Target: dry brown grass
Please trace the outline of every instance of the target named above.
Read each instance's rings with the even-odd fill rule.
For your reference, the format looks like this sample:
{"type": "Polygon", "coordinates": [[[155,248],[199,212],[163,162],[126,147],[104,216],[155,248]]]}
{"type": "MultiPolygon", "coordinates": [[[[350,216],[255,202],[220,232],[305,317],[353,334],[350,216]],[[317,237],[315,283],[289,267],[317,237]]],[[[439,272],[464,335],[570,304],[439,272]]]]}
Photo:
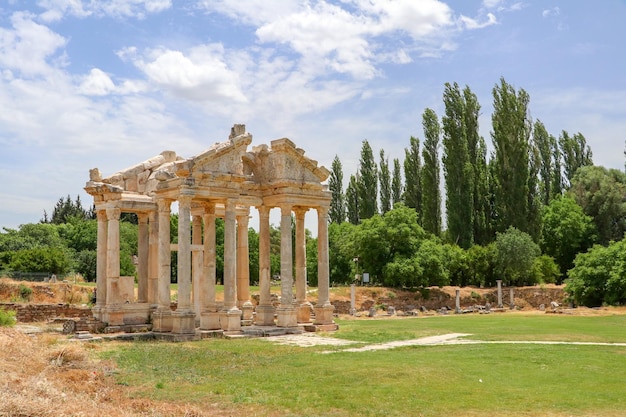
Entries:
{"type": "Polygon", "coordinates": [[[114,378],[115,364],[94,359],[93,351],[102,348],[99,344],[66,341],[59,336],[47,334],[32,336],[26,335],[15,329],[7,328],[0,328],[0,416],[38,416],[42,417],[63,416],[108,416],[115,417],[138,416],[246,416],[245,410],[225,409],[215,403],[201,408],[192,405],[132,398],[132,391],[126,387],[116,384],[114,378]]]}

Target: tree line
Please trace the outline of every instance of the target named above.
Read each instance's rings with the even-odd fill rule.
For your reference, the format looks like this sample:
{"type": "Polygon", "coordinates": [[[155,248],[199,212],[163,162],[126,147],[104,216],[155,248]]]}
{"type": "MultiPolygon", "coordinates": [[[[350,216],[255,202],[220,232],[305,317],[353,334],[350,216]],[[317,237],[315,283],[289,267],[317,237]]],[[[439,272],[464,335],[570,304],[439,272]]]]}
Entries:
{"type": "MultiPolygon", "coordinates": [[[[344,193],[343,168],[337,155],[332,162],[329,183],[332,199],[330,211],[331,227],[331,265],[339,269],[332,276],[355,274],[357,267],[370,273],[375,281],[394,286],[444,285],[492,285],[496,277],[510,285],[531,284],[542,282],[567,282],[575,301],[590,303],[575,287],[587,288],[589,276],[580,272],[590,255],[621,241],[626,230],[626,178],[623,172],[594,165],[590,146],[581,132],[571,134],[564,130],[556,137],[549,133],[541,120],[530,117],[530,96],[524,89],[517,90],[501,78],[492,91],[491,139],[492,151],[487,156],[487,144],[479,132],[480,103],[468,85],[462,89],[457,83],[446,83],[443,92],[443,113],[440,118],[433,109],[425,109],[422,115],[423,141],[413,136],[404,151],[404,160],[393,159],[392,164],[381,148],[377,164],[371,144],[363,140],[357,172],[350,176],[344,193]],[[343,263],[332,261],[339,256],[343,263]]],[[[599,296],[593,303],[616,300],[599,296]]],[[[622,292],[617,302],[626,302],[626,293],[622,292]]],[[[609,280],[608,273],[595,281],[609,280]]]]}

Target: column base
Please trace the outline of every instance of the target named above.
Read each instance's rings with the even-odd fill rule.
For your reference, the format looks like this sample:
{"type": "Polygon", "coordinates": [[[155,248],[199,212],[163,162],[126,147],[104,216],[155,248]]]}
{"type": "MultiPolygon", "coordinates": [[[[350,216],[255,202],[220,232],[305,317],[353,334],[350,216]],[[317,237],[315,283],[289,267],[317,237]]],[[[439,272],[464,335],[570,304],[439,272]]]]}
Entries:
{"type": "Polygon", "coordinates": [[[317,306],[313,309],[315,309],[315,318],[314,325],[327,325],[334,324],[333,318],[334,306],[329,305],[327,306],[317,306]]]}
{"type": "Polygon", "coordinates": [[[155,332],[172,332],[172,311],[167,310],[163,309],[164,310],[158,310],[152,313],[152,330],[155,332]]]}
{"type": "Polygon", "coordinates": [[[250,301],[246,301],[241,307],[242,313],[242,320],[251,322],[254,310],[254,306],[250,301]]]}
{"type": "Polygon", "coordinates": [[[104,322],[104,306],[95,304],[97,305],[92,308],[92,312],[93,318],[94,318],[103,322],[104,322]]]}
{"type": "Polygon", "coordinates": [[[297,322],[300,323],[310,323],[311,321],[312,304],[310,302],[306,301],[305,301],[297,307],[297,322]]]}
{"type": "Polygon", "coordinates": [[[200,317],[200,330],[221,330],[220,321],[220,313],[216,311],[204,311],[206,312],[201,312],[200,317]]]}
{"type": "Polygon", "coordinates": [[[185,311],[181,312],[177,311],[171,312],[172,318],[172,333],[181,334],[190,334],[195,333],[195,313],[192,311],[185,311]]]}
{"type": "Polygon", "coordinates": [[[293,307],[277,307],[277,321],[276,325],[279,327],[297,327],[297,310],[293,307]]]}
{"type": "Polygon", "coordinates": [[[256,306],[256,316],[255,325],[260,326],[271,326],[275,325],[274,319],[275,311],[274,307],[270,305],[264,306],[256,306]]]}
{"type": "Polygon", "coordinates": [[[241,317],[242,311],[234,307],[229,310],[219,312],[220,324],[221,328],[226,332],[241,331],[241,317]]]}

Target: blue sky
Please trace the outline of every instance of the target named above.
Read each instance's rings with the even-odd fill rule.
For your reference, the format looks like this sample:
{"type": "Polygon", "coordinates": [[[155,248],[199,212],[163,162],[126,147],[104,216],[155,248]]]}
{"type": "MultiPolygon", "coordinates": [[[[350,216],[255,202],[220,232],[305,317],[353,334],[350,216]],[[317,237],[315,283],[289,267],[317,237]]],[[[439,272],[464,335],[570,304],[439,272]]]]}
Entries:
{"type": "Polygon", "coordinates": [[[546,0],[542,1],[472,0],[439,1],[435,0],[185,0],[2,0],[0,8],[0,228],[40,221],[45,209],[50,213],[59,197],[80,195],[86,206],[93,202],[83,190],[90,168],[98,167],[105,176],[170,149],[188,158],[227,138],[233,123],[245,123],[255,146],[286,136],[306,151],[306,155],[329,168],[336,154],[342,162],[346,179],[356,171],[362,141],[367,138],[377,157],[381,148],[390,159],[403,158],[410,136],[423,137],[421,114],[428,107],[443,115],[442,94],[446,81],[470,86],[482,105],[481,133],[490,145],[492,90],[502,76],[509,84],[529,92],[531,117],[543,121],[551,135],[581,132],[588,140],[595,164],[623,170],[626,133],[626,73],[625,69],[626,1],[546,0]]]}

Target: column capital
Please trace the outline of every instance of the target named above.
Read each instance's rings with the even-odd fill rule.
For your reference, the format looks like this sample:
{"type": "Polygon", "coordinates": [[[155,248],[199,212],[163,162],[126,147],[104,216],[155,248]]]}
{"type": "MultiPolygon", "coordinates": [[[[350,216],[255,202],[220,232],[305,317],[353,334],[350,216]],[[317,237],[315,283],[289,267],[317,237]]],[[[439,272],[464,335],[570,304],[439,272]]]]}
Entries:
{"type": "Polygon", "coordinates": [[[103,222],[108,220],[106,209],[101,209],[97,210],[97,220],[103,222]]]}
{"type": "Polygon", "coordinates": [[[179,206],[181,206],[190,207],[192,202],[193,196],[188,194],[181,194],[178,199],[179,206]]]}
{"type": "Polygon", "coordinates": [[[282,203],[278,205],[281,211],[281,215],[285,215],[289,214],[290,215],[293,209],[293,204],[289,203],[282,203]]]}
{"type": "Polygon", "coordinates": [[[159,213],[170,212],[170,208],[171,206],[172,200],[168,199],[158,199],[157,202],[158,209],[159,213]]]}
{"type": "Polygon", "coordinates": [[[265,217],[269,217],[269,213],[271,209],[271,207],[265,205],[261,205],[256,207],[261,218],[265,217]]]}
{"type": "Polygon", "coordinates": [[[296,218],[304,218],[305,215],[309,208],[301,206],[294,206],[293,209],[294,214],[295,212],[296,218]]]}
{"type": "Polygon", "coordinates": [[[204,208],[204,214],[208,214],[213,215],[215,214],[215,203],[213,202],[206,202],[202,203],[202,205],[204,208]]]}
{"type": "Polygon", "coordinates": [[[121,209],[117,207],[108,207],[110,208],[106,208],[106,214],[108,219],[111,220],[119,220],[121,215],[121,209]]]}
{"type": "Polygon", "coordinates": [[[139,224],[147,224],[149,219],[149,214],[147,213],[137,213],[138,221],[139,224]]]}
{"type": "Polygon", "coordinates": [[[321,218],[328,217],[329,215],[329,211],[330,207],[326,206],[319,206],[315,209],[318,213],[318,217],[321,218]]]}

